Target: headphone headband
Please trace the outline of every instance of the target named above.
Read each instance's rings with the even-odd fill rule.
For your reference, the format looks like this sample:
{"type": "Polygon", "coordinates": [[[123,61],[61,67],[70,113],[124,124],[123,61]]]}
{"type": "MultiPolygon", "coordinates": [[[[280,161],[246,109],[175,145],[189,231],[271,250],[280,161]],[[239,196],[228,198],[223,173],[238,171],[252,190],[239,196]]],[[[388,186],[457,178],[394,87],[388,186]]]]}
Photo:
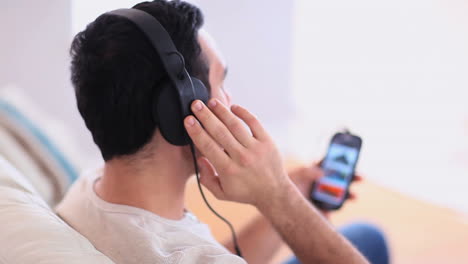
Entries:
{"type": "Polygon", "coordinates": [[[141,30],[153,46],[160,57],[163,65],[171,81],[174,85],[180,98],[181,111],[183,116],[187,116],[191,113],[190,109],[190,105],[194,98],[197,98],[192,80],[185,68],[185,63],[184,59],[175,46],[169,34],[156,18],[144,11],[136,9],[119,9],[103,14],[122,17],[131,22],[141,30]]]}
{"type": "Polygon", "coordinates": [[[172,39],[168,33],[158,20],[151,15],[143,11],[136,9],[118,9],[116,10],[105,13],[105,15],[112,15],[125,18],[131,22],[142,31],[160,56],[165,68],[168,72],[172,72],[177,73],[182,72],[185,66],[183,56],[179,53],[172,40],[172,39]]]}
{"type": "MultiPolygon", "coordinates": [[[[123,17],[135,24],[147,37],[159,55],[173,85],[162,84],[159,97],[154,99],[153,106],[153,118],[159,117],[159,127],[163,136],[169,143],[180,146],[186,145],[192,143],[186,132],[183,123],[183,118],[190,114],[190,105],[193,100],[201,100],[206,103],[209,98],[209,94],[203,83],[199,80],[190,76],[186,70],[183,57],[177,50],[170,36],[158,20],[149,14],[143,11],[135,9],[119,9],[104,14],[123,17]],[[180,106],[174,101],[178,99],[180,106]],[[177,93],[172,86],[175,86],[177,93]]],[[[215,215],[228,224],[233,234],[233,239],[237,255],[241,257],[241,253],[237,243],[235,232],[231,224],[224,218],[211,208],[206,199],[200,184],[194,146],[195,145],[191,144],[191,149],[195,164],[195,171],[201,193],[207,205],[215,215]]]]}

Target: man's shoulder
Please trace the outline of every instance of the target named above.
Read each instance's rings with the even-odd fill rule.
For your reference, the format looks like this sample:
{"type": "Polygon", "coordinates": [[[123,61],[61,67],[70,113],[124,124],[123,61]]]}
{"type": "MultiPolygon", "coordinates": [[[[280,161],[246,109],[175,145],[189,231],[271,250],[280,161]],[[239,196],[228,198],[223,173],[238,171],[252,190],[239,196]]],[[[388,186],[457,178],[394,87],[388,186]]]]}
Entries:
{"type": "Polygon", "coordinates": [[[98,176],[100,170],[91,170],[82,174],[73,184],[69,189],[60,203],[56,206],[55,210],[58,215],[62,217],[68,213],[68,211],[78,210],[82,210],[82,208],[86,203],[85,201],[89,199],[89,195],[92,188],[91,182],[95,180],[98,176]]]}
{"type": "Polygon", "coordinates": [[[170,220],[143,209],[130,206],[109,203],[99,198],[94,191],[93,185],[98,178],[99,172],[88,172],[80,177],[70,189],[63,201],[57,206],[56,210],[60,217],[76,230],[84,236],[100,251],[118,263],[176,263],[181,264],[198,262],[203,263],[232,263],[246,264],[243,260],[230,253],[214,239],[207,225],[203,224],[191,212],[187,212],[182,220],[170,220]]]}

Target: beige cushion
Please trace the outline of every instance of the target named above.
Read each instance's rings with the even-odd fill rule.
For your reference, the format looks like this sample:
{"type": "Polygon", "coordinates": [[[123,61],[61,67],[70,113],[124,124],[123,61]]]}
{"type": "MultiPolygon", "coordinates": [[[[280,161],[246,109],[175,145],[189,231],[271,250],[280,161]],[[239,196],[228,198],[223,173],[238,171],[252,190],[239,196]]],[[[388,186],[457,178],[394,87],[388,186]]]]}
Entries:
{"type": "Polygon", "coordinates": [[[0,156],[0,263],[32,264],[92,263],[110,264],[112,261],[94,248],[92,244],[84,237],[71,228],[57,216],[53,212],[46,203],[42,200],[26,178],[22,175],[4,159],[0,156]]]}

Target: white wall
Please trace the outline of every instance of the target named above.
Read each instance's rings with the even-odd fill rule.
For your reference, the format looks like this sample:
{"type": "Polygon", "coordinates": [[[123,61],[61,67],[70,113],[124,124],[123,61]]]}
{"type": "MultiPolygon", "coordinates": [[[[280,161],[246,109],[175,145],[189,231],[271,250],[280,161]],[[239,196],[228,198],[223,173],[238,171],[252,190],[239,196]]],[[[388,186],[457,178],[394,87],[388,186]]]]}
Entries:
{"type": "Polygon", "coordinates": [[[96,153],[94,145],[77,111],[73,89],[70,82],[69,61],[68,51],[71,41],[71,2],[66,0],[31,1],[24,0],[10,0],[3,2],[0,11],[0,30],[1,34],[0,49],[0,88],[6,85],[13,85],[21,89],[38,105],[48,114],[65,123],[70,130],[70,140],[76,140],[81,141],[80,147],[87,153],[96,153]]]}
{"type": "Polygon", "coordinates": [[[282,149],[287,150],[286,142],[288,131],[287,125],[293,114],[290,65],[292,60],[292,43],[293,1],[263,0],[254,1],[248,0],[219,0],[215,1],[205,0],[200,0],[201,7],[206,16],[206,28],[214,36],[227,59],[229,73],[226,82],[227,89],[232,93],[234,102],[245,106],[259,116],[263,123],[274,136],[282,149]]]}
{"type": "Polygon", "coordinates": [[[73,35],[85,29],[86,25],[90,23],[96,19],[100,15],[108,11],[121,8],[130,8],[134,5],[143,1],[139,0],[103,0],[99,1],[89,0],[71,0],[71,8],[72,12],[71,21],[73,35]]]}
{"type": "Polygon", "coordinates": [[[296,103],[300,111],[296,124],[292,145],[293,151],[305,158],[324,153],[327,141],[336,128],[346,125],[364,137],[364,146],[360,168],[370,178],[415,196],[428,200],[468,211],[466,189],[468,185],[468,19],[468,2],[459,0],[406,0],[384,1],[361,0],[353,1],[340,0],[334,1],[298,0],[295,10],[293,82],[296,103]]]}
{"type": "Polygon", "coordinates": [[[0,15],[1,19],[0,30],[2,34],[0,44],[0,56],[1,60],[0,69],[0,87],[9,84],[14,84],[25,89],[30,95],[43,105],[47,110],[64,119],[68,119],[76,111],[69,105],[73,105],[73,95],[69,79],[68,50],[70,39],[70,1],[60,0],[38,1],[16,0],[9,0],[1,4],[0,15]]]}

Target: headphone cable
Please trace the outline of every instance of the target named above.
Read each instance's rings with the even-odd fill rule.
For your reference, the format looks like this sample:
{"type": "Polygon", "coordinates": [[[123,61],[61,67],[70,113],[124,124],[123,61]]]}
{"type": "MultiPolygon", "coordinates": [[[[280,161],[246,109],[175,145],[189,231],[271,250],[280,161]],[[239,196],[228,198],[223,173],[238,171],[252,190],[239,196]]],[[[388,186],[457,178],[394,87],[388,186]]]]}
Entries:
{"type": "Polygon", "coordinates": [[[236,255],[242,258],[242,256],[240,248],[238,244],[237,238],[233,225],[225,218],[215,211],[209,203],[205,195],[200,182],[199,168],[198,165],[195,152],[194,144],[191,141],[190,146],[190,147],[192,154],[196,176],[198,187],[201,195],[206,205],[214,215],[215,215],[221,220],[227,224],[230,229],[234,246],[235,252],[236,250],[236,255]]]}

